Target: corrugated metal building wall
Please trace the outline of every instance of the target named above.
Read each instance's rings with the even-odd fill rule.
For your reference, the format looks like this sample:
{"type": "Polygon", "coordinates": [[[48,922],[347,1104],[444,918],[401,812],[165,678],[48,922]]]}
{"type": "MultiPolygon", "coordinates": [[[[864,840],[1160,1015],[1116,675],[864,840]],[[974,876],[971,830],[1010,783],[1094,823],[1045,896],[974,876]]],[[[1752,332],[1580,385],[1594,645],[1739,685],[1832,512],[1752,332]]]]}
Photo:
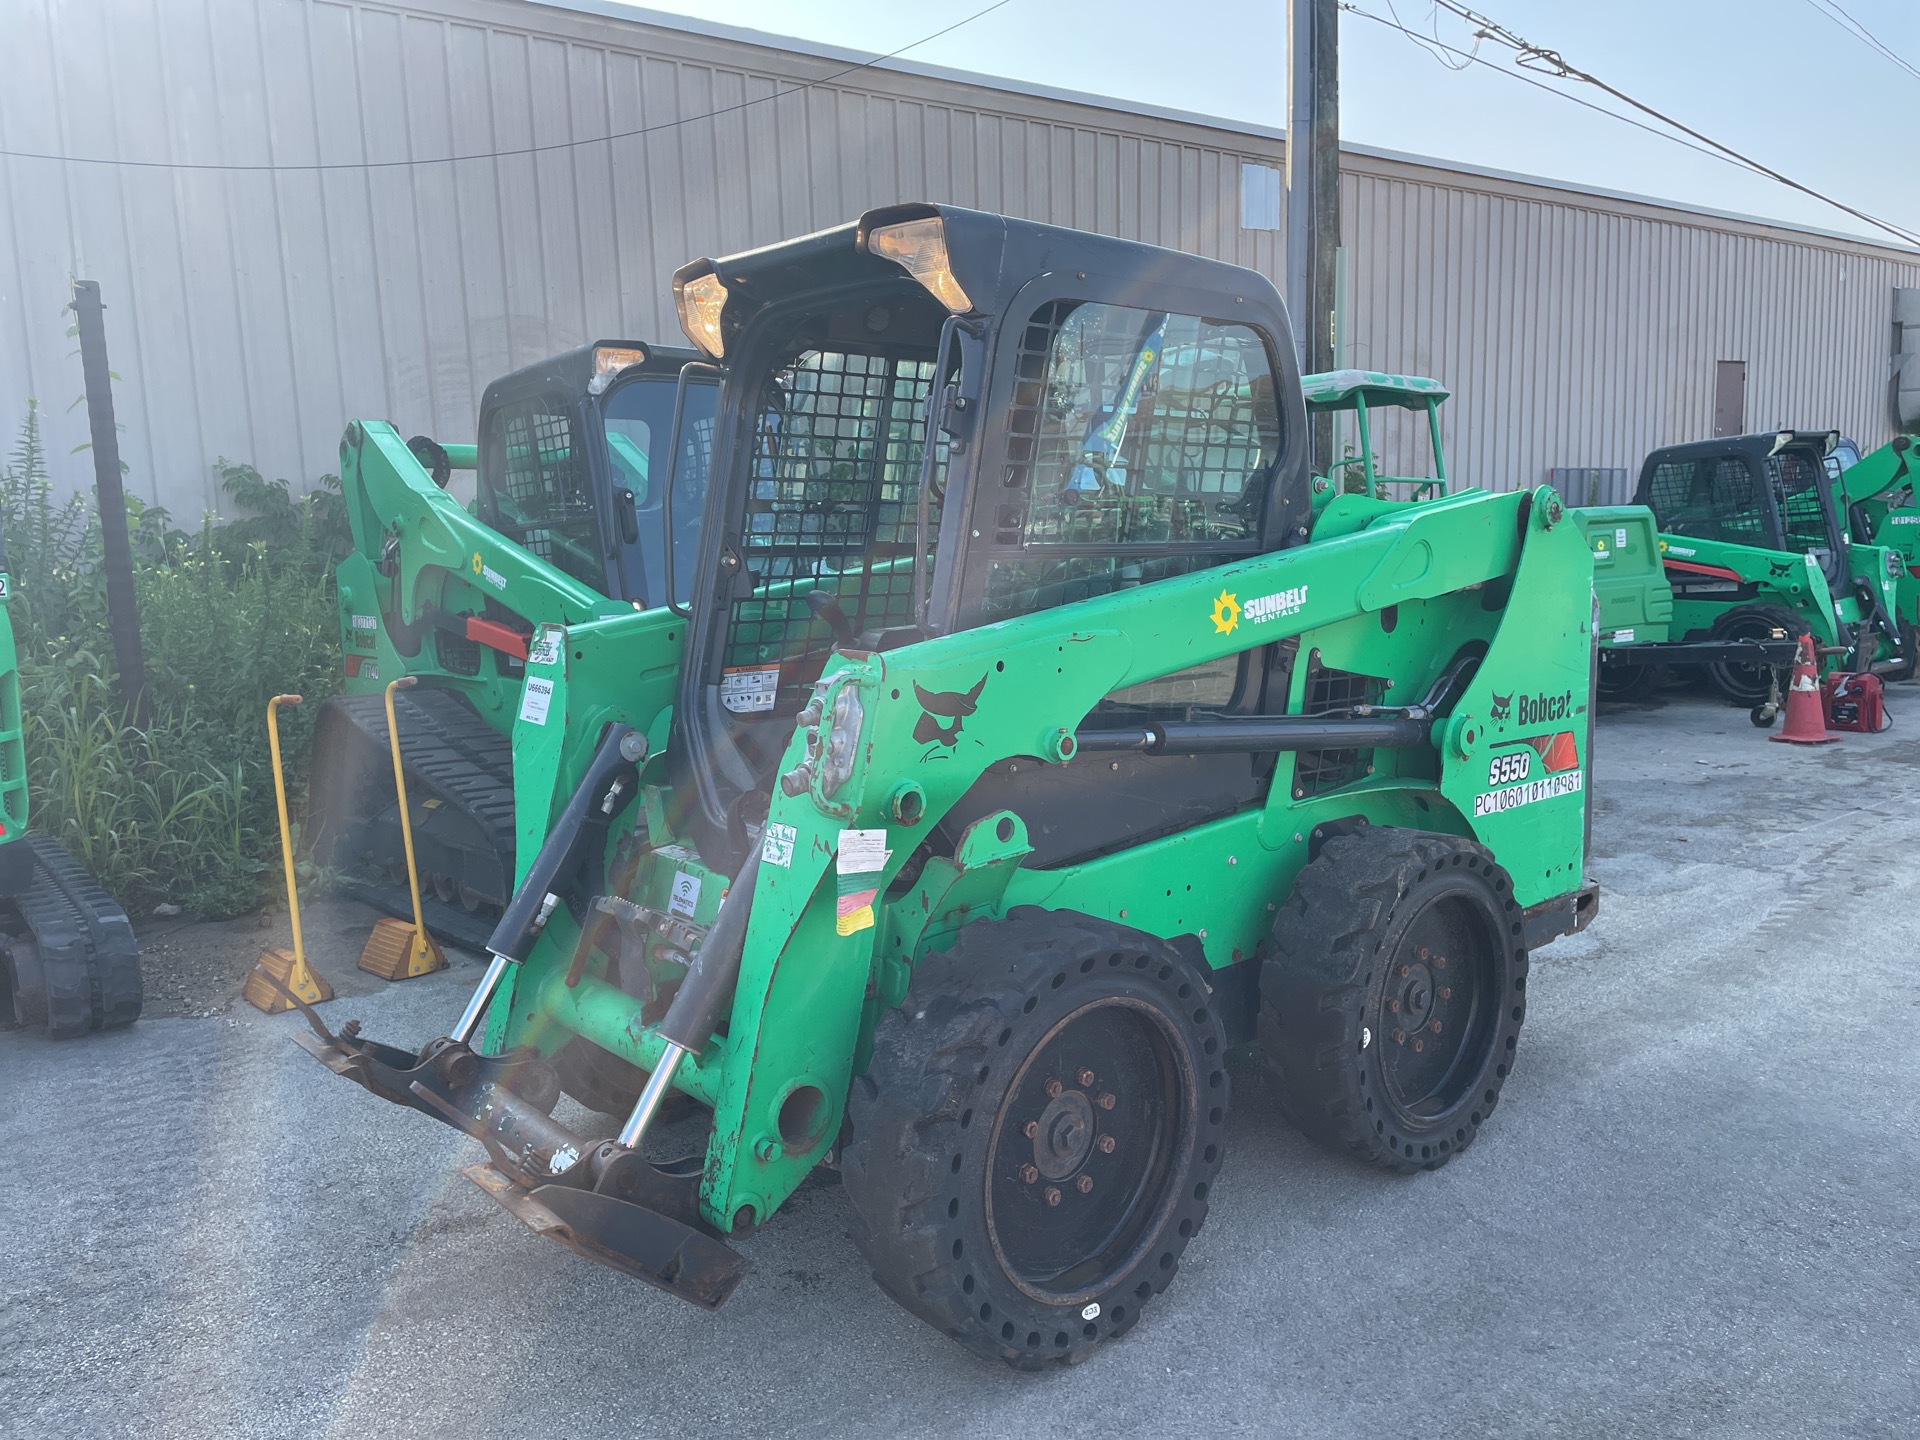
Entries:
{"type": "MultiPolygon", "coordinates": [[[[848,71],[858,58],[599,4],[475,0],[0,0],[0,150],[140,162],[110,166],[0,157],[0,425],[39,395],[66,484],[85,484],[83,415],[64,409],[81,385],[61,311],[72,275],[102,281],[131,488],[185,519],[216,502],[210,462],[226,455],[299,480],[329,470],[344,420],[369,415],[451,439],[471,436],[478,393],[494,375],[596,335],[675,336],[666,278],[681,261],[794,236],[901,198],[936,198],[1166,244],[1281,273],[1280,231],[1241,227],[1241,164],[1279,165],[1278,134],[897,63],[848,71]]],[[[1749,361],[1751,423],[1842,424],[1869,444],[1883,437],[1892,286],[1920,284],[1916,258],[1869,244],[1375,152],[1345,155],[1345,238],[1351,254],[1350,352],[1355,363],[1441,375],[1457,393],[1445,431],[1456,476],[1503,487],[1540,481],[1549,465],[1633,466],[1647,447],[1707,431],[1716,360],[1749,361]]]]}

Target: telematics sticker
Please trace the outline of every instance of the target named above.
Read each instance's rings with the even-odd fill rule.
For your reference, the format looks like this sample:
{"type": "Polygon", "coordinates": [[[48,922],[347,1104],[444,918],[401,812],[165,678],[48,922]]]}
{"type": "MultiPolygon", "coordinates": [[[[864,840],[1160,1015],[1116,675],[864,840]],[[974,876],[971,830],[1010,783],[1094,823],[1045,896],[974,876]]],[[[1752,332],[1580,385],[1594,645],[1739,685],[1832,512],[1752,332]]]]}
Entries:
{"type": "Polygon", "coordinates": [[[549,678],[531,677],[526,680],[519,715],[521,721],[543,726],[547,723],[553,692],[553,683],[549,678]]]}
{"type": "Polygon", "coordinates": [[[375,615],[354,613],[352,617],[352,627],[356,630],[372,631],[376,628],[377,622],[375,615]]]}
{"type": "Polygon", "coordinates": [[[797,828],[791,825],[770,823],[767,827],[762,846],[761,862],[787,868],[791,867],[797,836],[797,828]]]}
{"type": "Polygon", "coordinates": [[[692,920],[697,910],[702,887],[701,877],[680,871],[675,874],[671,887],[668,904],[669,912],[692,920]]]}
{"type": "Polygon", "coordinates": [[[720,689],[721,703],[732,713],[750,713],[770,711],[774,708],[779,678],[779,667],[731,667],[723,673],[720,689]]]}
{"type": "Polygon", "coordinates": [[[1615,630],[1611,639],[1617,644],[1633,642],[1637,636],[1633,627],[1615,630]]]}
{"type": "Polygon", "coordinates": [[[1473,813],[1476,819],[1538,802],[1580,792],[1583,787],[1583,772],[1576,770],[1491,791],[1475,797],[1473,813]]]}

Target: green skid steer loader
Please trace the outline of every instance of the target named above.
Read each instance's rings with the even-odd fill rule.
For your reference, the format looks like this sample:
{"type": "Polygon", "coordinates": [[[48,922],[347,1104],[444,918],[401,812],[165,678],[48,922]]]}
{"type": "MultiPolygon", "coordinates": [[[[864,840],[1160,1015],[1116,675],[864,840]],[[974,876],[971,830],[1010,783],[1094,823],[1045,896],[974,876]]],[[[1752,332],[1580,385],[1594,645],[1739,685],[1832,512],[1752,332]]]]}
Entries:
{"type": "Polygon", "coordinates": [[[1895,680],[1912,679],[1920,658],[1920,532],[1920,507],[1915,504],[1913,462],[1915,436],[1897,435],[1887,444],[1861,457],[1846,440],[1829,456],[1829,470],[1835,477],[1853,543],[1889,549],[1898,570],[1894,612],[1907,656],[1887,677],[1895,680]]]}
{"type": "Polygon", "coordinates": [[[1593,548],[1603,612],[1600,628],[1602,693],[1624,695],[1640,688],[1655,665],[1700,665],[1712,685],[1731,702],[1755,708],[1757,722],[1777,682],[1779,642],[1811,633],[1825,669],[1871,669],[1896,676],[1912,666],[1912,645],[1897,621],[1901,564],[1885,546],[1854,543],[1825,460],[1838,436],[1825,432],[1783,431],[1698,442],[1656,450],[1644,461],[1633,505],[1583,508],[1574,512],[1593,548]],[[1637,614],[1626,602],[1630,576],[1645,572],[1649,545],[1658,554],[1667,595],[1648,597],[1637,614]]]}
{"type": "MultiPolygon", "coordinates": [[[[406,442],[385,422],[354,421],[342,441],[340,474],[355,546],[337,570],[345,692],[324,705],[316,726],[310,831],[314,856],[346,873],[349,891],[410,919],[400,824],[389,764],[383,689],[394,677],[415,675],[418,685],[395,696],[415,839],[432,930],[476,949],[484,944],[513,888],[514,856],[511,731],[520,701],[529,644],[539,623],[567,624],[666,604],[665,458],[679,375],[694,353],[603,340],[539,362],[493,382],[482,397],[477,446],[443,446],[423,436],[406,442]],[[477,471],[471,511],[446,492],[454,469],[477,471]]],[[[680,483],[682,571],[690,574],[712,421],[713,381],[695,375],[690,392],[680,483]]],[[[677,642],[669,646],[649,664],[677,664],[677,642]]]]}
{"type": "Polygon", "coordinates": [[[727,1239],[765,1225],[815,1167],[839,1166],[864,1259],[889,1295],[973,1351],[1028,1369],[1078,1359],[1136,1324],[1202,1226],[1227,1143],[1228,1048],[1256,1040],[1295,1123],[1338,1152],[1402,1173],[1441,1167],[1480,1135],[1515,1061],[1531,951],[1591,920],[1596,891],[1583,881],[1592,656],[1590,552],[1553,492],[1460,492],[1415,504],[1344,494],[1313,506],[1303,395],[1279,295],[1262,275],[1220,262],[951,206],[902,205],[781,245],[682,268],[674,282],[684,330],[724,372],[705,509],[685,606],[542,627],[514,728],[519,885],[490,942],[490,968],[449,1033],[415,1051],[332,1030],[307,1006],[309,1051],[376,1095],[461,1129],[487,1150],[468,1176],[535,1232],[701,1306],[721,1305],[748,1269],[727,1239]],[[554,1054],[585,1042],[649,1074],[632,1111],[580,1126],[556,1119],[554,1054]],[[669,1094],[712,1116],[703,1150],[667,1160],[648,1139],[669,1094]],[[684,632],[681,666],[634,662],[684,632]]]}
{"type": "Polygon", "coordinates": [[[42,1027],[55,1039],[77,1038],[93,1031],[126,1027],[139,1018],[144,1000],[139,947],[128,916],[91,874],[51,837],[29,833],[29,784],[15,636],[3,609],[12,592],[5,552],[4,517],[0,515],[0,1028],[42,1027]]]}

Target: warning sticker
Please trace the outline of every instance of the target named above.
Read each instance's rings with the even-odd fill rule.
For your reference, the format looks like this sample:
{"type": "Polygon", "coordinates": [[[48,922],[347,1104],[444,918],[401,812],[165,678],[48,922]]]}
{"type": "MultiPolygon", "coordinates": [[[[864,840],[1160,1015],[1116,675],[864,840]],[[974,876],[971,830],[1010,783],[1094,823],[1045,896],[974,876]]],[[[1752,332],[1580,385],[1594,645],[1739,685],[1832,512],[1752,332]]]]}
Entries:
{"type": "Polygon", "coordinates": [[[1473,810],[1474,818],[1481,818],[1537,802],[1580,792],[1583,787],[1583,771],[1575,770],[1488,792],[1475,797],[1473,810]]]}
{"type": "Polygon", "coordinates": [[[559,660],[560,635],[552,630],[543,630],[530,648],[528,655],[528,663],[534,665],[550,665],[559,660]]]}
{"type": "Polygon", "coordinates": [[[1632,627],[1614,630],[1612,638],[1616,644],[1621,644],[1635,642],[1636,632],[1632,627]]]}
{"type": "Polygon", "coordinates": [[[761,857],[763,863],[790,869],[797,837],[797,828],[791,825],[770,823],[767,827],[763,842],[761,857]]]}
{"type": "Polygon", "coordinates": [[[376,630],[377,622],[375,615],[355,613],[351,618],[352,627],[356,630],[367,631],[376,630]]]}
{"type": "Polygon", "coordinates": [[[670,913],[689,919],[694,917],[698,907],[702,886],[701,877],[680,871],[675,874],[671,887],[668,903],[670,913]]]}
{"type": "Polygon", "coordinates": [[[544,726],[547,722],[554,687],[552,680],[539,677],[529,677],[525,683],[518,719],[532,724],[544,726]]]}
{"type": "Polygon", "coordinates": [[[844,937],[875,926],[874,904],[880,877],[890,855],[886,829],[842,829],[836,863],[837,877],[836,932],[844,937]]]}
{"type": "Polygon", "coordinates": [[[774,707],[780,673],[778,666],[768,667],[737,667],[727,669],[723,675],[720,688],[721,703],[732,713],[750,713],[771,711],[774,707]]]}

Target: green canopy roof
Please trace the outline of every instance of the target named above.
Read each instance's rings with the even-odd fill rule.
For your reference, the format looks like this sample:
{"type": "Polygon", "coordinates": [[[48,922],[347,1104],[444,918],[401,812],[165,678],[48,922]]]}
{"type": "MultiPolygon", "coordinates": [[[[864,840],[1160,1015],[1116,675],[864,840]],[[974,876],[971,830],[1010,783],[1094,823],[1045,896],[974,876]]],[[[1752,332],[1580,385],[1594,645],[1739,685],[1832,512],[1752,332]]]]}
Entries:
{"type": "Polygon", "coordinates": [[[1426,377],[1397,375],[1351,369],[1302,376],[1302,384],[1308,406],[1324,410],[1354,410],[1362,399],[1368,407],[1395,406],[1417,411],[1425,410],[1429,402],[1446,400],[1450,392],[1437,381],[1426,377]]]}

